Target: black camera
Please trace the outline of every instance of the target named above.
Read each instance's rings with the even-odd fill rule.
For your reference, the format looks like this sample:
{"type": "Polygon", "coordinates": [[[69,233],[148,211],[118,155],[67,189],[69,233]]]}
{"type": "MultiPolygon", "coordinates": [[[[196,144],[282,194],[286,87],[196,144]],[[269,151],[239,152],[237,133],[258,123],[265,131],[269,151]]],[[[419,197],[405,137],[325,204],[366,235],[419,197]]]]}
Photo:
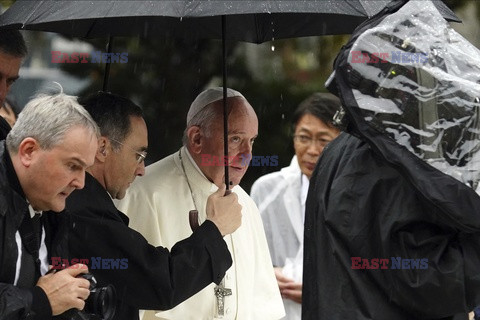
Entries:
{"type": "Polygon", "coordinates": [[[85,306],[83,310],[71,309],[55,318],[65,320],[111,320],[115,314],[116,304],[116,292],[114,286],[110,285],[103,287],[97,287],[97,281],[91,273],[84,274],[81,274],[77,277],[82,277],[90,282],[90,288],[89,286],[90,294],[85,302],[85,306]]]}

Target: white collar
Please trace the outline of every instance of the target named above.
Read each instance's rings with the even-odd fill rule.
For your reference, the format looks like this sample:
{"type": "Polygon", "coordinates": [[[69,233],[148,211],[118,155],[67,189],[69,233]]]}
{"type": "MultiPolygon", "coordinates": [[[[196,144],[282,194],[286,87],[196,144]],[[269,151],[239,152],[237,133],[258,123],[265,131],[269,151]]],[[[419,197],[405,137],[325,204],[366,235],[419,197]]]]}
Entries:
{"type": "Polygon", "coordinates": [[[193,166],[202,177],[208,180],[208,179],[198,166],[191,155],[187,147],[184,147],[185,152],[189,160],[193,166]]]}
{"type": "Polygon", "coordinates": [[[43,213],[43,211],[35,211],[31,205],[29,203],[28,207],[30,215],[31,219],[32,218],[36,215],[39,214],[41,217],[43,213]]]}
{"type": "Polygon", "coordinates": [[[192,188],[197,188],[204,191],[212,193],[218,190],[217,186],[207,178],[196,163],[186,147],[184,145],[180,150],[183,160],[179,159],[184,165],[185,173],[188,178],[190,183],[192,184],[192,188]],[[182,155],[187,155],[186,158],[182,155]]]}

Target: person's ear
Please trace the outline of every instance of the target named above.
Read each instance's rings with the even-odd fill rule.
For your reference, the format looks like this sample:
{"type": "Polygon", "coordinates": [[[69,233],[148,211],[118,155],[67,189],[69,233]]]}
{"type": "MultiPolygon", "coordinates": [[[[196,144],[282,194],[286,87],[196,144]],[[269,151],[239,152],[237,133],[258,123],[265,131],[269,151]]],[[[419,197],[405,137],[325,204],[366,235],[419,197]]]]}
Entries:
{"type": "Polygon", "coordinates": [[[32,164],[31,163],[35,160],[35,157],[41,149],[41,148],[37,140],[31,137],[26,137],[20,144],[18,150],[18,155],[23,166],[28,167],[32,164]]]}
{"type": "Polygon", "coordinates": [[[203,134],[199,126],[192,126],[191,127],[187,129],[187,133],[188,143],[191,152],[195,154],[200,154],[202,150],[202,145],[204,138],[203,134]]]}
{"type": "Polygon", "coordinates": [[[104,163],[108,155],[108,150],[110,145],[110,141],[105,137],[104,138],[103,136],[98,139],[98,147],[96,155],[96,158],[99,162],[104,163]]]}

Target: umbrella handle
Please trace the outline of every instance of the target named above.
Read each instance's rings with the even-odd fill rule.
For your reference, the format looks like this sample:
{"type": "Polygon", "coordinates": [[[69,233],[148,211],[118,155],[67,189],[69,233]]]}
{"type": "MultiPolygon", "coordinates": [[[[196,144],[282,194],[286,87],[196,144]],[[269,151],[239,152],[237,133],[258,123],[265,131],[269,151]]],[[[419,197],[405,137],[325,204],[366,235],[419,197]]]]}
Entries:
{"type": "Polygon", "coordinates": [[[198,216],[198,210],[190,210],[189,213],[189,223],[191,228],[193,232],[199,227],[198,216]]]}
{"type": "MultiPolygon", "coordinates": [[[[189,213],[189,223],[191,228],[193,232],[199,227],[198,210],[190,210],[189,213]]],[[[225,191],[225,196],[226,196],[232,193],[232,191],[230,189],[225,191]]]]}

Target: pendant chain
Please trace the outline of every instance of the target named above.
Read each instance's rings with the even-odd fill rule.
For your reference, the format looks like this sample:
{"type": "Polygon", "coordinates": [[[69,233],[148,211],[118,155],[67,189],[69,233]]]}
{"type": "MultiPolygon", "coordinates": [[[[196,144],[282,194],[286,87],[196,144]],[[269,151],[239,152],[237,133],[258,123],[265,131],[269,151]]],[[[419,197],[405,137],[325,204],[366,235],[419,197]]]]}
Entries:
{"type": "MultiPolygon", "coordinates": [[[[195,200],[195,199],[191,185],[184,166],[183,161],[181,150],[179,152],[179,156],[183,173],[186,179],[191,195],[195,210],[197,210],[197,206],[195,200]]],[[[231,234],[230,233],[228,238],[229,238],[232,249],[232,252],[231,252],[234,263],[235,263],[236,259],[235,258],[235,250],[233,242],[233,238],[231,234]]],[[[236,294],[235,297],[237,301],[236,302],[237,307],[234,309],[236,309],[236,313],[235,318],[236,320],[238,313],[238,287],[236,284],[235,289],[236,294]]],[[[235,267],[234,274],[235,279],[237,279],[237,270],[235,267]]],[[[222,279],[222,282],[226,280],[222,279]]]]}

